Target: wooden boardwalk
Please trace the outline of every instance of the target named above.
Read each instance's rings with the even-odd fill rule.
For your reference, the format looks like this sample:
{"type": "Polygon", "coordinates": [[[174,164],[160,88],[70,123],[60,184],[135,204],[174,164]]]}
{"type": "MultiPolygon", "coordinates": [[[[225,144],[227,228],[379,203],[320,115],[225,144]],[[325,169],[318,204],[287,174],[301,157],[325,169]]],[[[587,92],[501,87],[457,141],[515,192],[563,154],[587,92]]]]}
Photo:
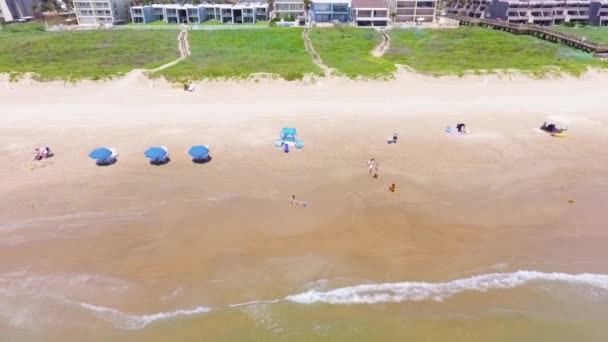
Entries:
{"type": "Polygon", "coordinates": [[[548,28],[534,25],[508,23],[499,20],[475,18],[464,16],[449,14],[445,16],[451,19],[458,20],[461,25],[484,27],[504,31],[518,35],[530,35],[541,39],[566,45],[574,48],[592,53],[597,57],[608,58],[608,44],[604,44],[590,41],[581,37],[565,33],[548,28]]]}

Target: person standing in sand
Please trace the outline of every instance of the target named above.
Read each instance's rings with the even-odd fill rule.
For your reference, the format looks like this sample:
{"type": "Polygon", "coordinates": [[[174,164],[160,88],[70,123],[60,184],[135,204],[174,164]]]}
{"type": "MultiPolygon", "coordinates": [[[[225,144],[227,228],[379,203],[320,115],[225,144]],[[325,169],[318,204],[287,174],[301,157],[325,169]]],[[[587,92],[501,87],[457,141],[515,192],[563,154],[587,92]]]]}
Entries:
{"type": "Polygon", "coordinates": [[[374,158],[373,158],[367,161],[368,172],[370,176],[371,174],[372,176],[374,169],[376,163],[374,158]]]}
{"type": "Polygon", "coordinates": [[[394,183],[392,185],[387,188],[387,190],[391,192],[395,192],[396,191],[396,187],[394,183]]]}

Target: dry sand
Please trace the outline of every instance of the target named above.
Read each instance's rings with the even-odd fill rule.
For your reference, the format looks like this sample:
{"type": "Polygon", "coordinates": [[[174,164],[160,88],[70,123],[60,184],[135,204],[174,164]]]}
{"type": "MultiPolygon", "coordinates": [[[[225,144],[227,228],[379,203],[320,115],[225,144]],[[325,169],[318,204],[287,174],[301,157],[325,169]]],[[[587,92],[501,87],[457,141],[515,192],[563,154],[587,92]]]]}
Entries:
{"type": "MultiPolygon", "coordinates": [[[[608,115],[605,110],[608,74],[590,73],[579,79],[538,80],[500,77],[430,78],[405,73],[387,82],[356,82],[340,79],[322,80],[312,84],[279,81],[245,82],[203,82],[191,93],[133,75],[115,81],[67,86],[62,83],[0,82],[0,223],[0,285],[8,304],[0,305],[0,324],[13,338],[38,339],[52,325],[61,340],[72,312],[59,319],[36,304],[36,290],[72,302],[85,302],[133,313],[151,313],[201,305],[216,307],[254,300],[279,298],[302,291],[305,284],[326,278],[336,287],[371,282],[427,281],[440,282],[481,274],[522,269],[576,273],[608,273],[605,216],[608,201],[608,115]],[[306,147],[286,154],[272,144],[282,127],[295,126],[306,147]],[[99,145],[118,148],[119,163],[99,168],[86,155],[99,145]],[[570,138],[553,138],[536,129],[548,117],[559,118],[570,126],[570,138]],[[152,145],[168,146],[172,162],[160,167],[149,165],[142,152],[152,145]],[[192,164],[186,152],[193,144],[209,144],[213,161],[203,165],[192,164]],[[57,156],[41,162],[31,162],[33,148],[41,145],[51,146],[57,156]],[[443,128],[465,121],[471,134],[464,136],[447,135],[443,128]],[[369,177],[364,163],[374,157],[381,165],[379,180],[369,177]],[[292,193],[309,204],[305,209],[288,205],[292,193]],[[401,133],[398,145],[385,143],[395,128],[401,133]],[[384,190],[393,182],[398,187],[395,194],[384,190]]],[[[86,315],[95,323],[82,323],[83,335],[92,330],[115,331],[86,315]]]]}

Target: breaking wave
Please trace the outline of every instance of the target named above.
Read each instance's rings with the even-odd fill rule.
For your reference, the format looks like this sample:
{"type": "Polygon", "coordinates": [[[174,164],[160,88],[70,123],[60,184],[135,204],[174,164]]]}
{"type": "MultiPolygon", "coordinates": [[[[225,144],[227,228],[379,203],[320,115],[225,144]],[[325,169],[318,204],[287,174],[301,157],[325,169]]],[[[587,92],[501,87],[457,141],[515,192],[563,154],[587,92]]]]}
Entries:
{"type": "Polygon", "coordinates": [[[600,274],[580,274],[548,273],[533,271],[519,271],[511,273],[496,273],[481,275],[440,283],[418,282],[385,283],[377,284],[365,284],[334,289],[327,291],[320,291],[313,289],[306,292],[285,297],[287,301],[304,304],[318,303],[337,304],[358,304],[397,303],[411,301],[423,301],[430,300],[439,301],[459,293],[467,291],[483,292],[494,289],[512,289],[533,282],[555,282],[590,286],[608,290],[608,275],[600,274]]]}
{"type": "Polygon", "coordinates": [[[127,314],[115,309],[93,305],[86,303],[80,303],[80,306],[92,311],[100,317],[112,323],[116,328],[132,330],[141,329],[150,324],[157,321],[178,317],[198,315],[209,312],[213,309],[206,307],[200,306],[193,309],[181,309],[170,312],[162,312],[154,314],[139,315],[127,314]]]}
{"type": "MultiPolygon", "coordinates": [[[[69,302],[89,311],[96,316],[111,323],[118,329],[133,330],[142,329],[149,325],[158,321],[199,315],[215,311],[239,309],[246,310],[259,324],[273,322],[269,327],[278,329],[277,323],[272,315],[271,306],[275,304],[286,303],[304,304],[321,303],[343,305],[358,304],[397,303],[415,301],[440,301],[463,292],[484,292],[496,289],[511,289],[530,284],[546,283],[571,285],[587,288],[599,289],[601,294],[608,294],[608,274],[583,274],[549,273],[534,271],[518,271],[509,273],[490,273],[444,282],[411,282],[364,284],[324,290],[327,281],[322,280],[322,286],[305,286],[309,289],[305,292],[287,296],[282,299],[260,300],[215,307],[198,306],[191,309],[179,309],[174,311],[140,315],[125,313],[117,309],[90,304],[85,302],[68,300],[69,302]]],[[[82,275],[72,278],[68,283],[74,285],[88,284],[101,281],[92,275],[82,275]]],[[[0,290],[7,285],[0,282],[0,290]]],[[[105,280],[113,285],[117,281],[105,280]]]]}

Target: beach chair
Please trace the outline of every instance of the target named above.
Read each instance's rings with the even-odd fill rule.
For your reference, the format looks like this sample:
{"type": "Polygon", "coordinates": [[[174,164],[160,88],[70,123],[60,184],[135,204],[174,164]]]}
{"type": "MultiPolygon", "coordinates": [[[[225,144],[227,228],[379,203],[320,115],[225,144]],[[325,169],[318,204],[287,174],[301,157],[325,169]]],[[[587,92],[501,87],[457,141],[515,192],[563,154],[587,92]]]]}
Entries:
{"type": "Polygon", "coordinates": [[[169,160],[169,153],[166,147],[162,146],[160,147],[152,147],[148,149],[145,153],[145,155],[149,160],[151,164],[163,164],[168,162],[169,160]]]}
{"type": "Polygon", "coordinates": [[[115,148],[108,148],[108,149],[111,153],[110,155],[105,158],[100,159],[96,160],[96,163],[99,165],[107,165],[114,164],[117,160],[117,152],[115,148]]]}

